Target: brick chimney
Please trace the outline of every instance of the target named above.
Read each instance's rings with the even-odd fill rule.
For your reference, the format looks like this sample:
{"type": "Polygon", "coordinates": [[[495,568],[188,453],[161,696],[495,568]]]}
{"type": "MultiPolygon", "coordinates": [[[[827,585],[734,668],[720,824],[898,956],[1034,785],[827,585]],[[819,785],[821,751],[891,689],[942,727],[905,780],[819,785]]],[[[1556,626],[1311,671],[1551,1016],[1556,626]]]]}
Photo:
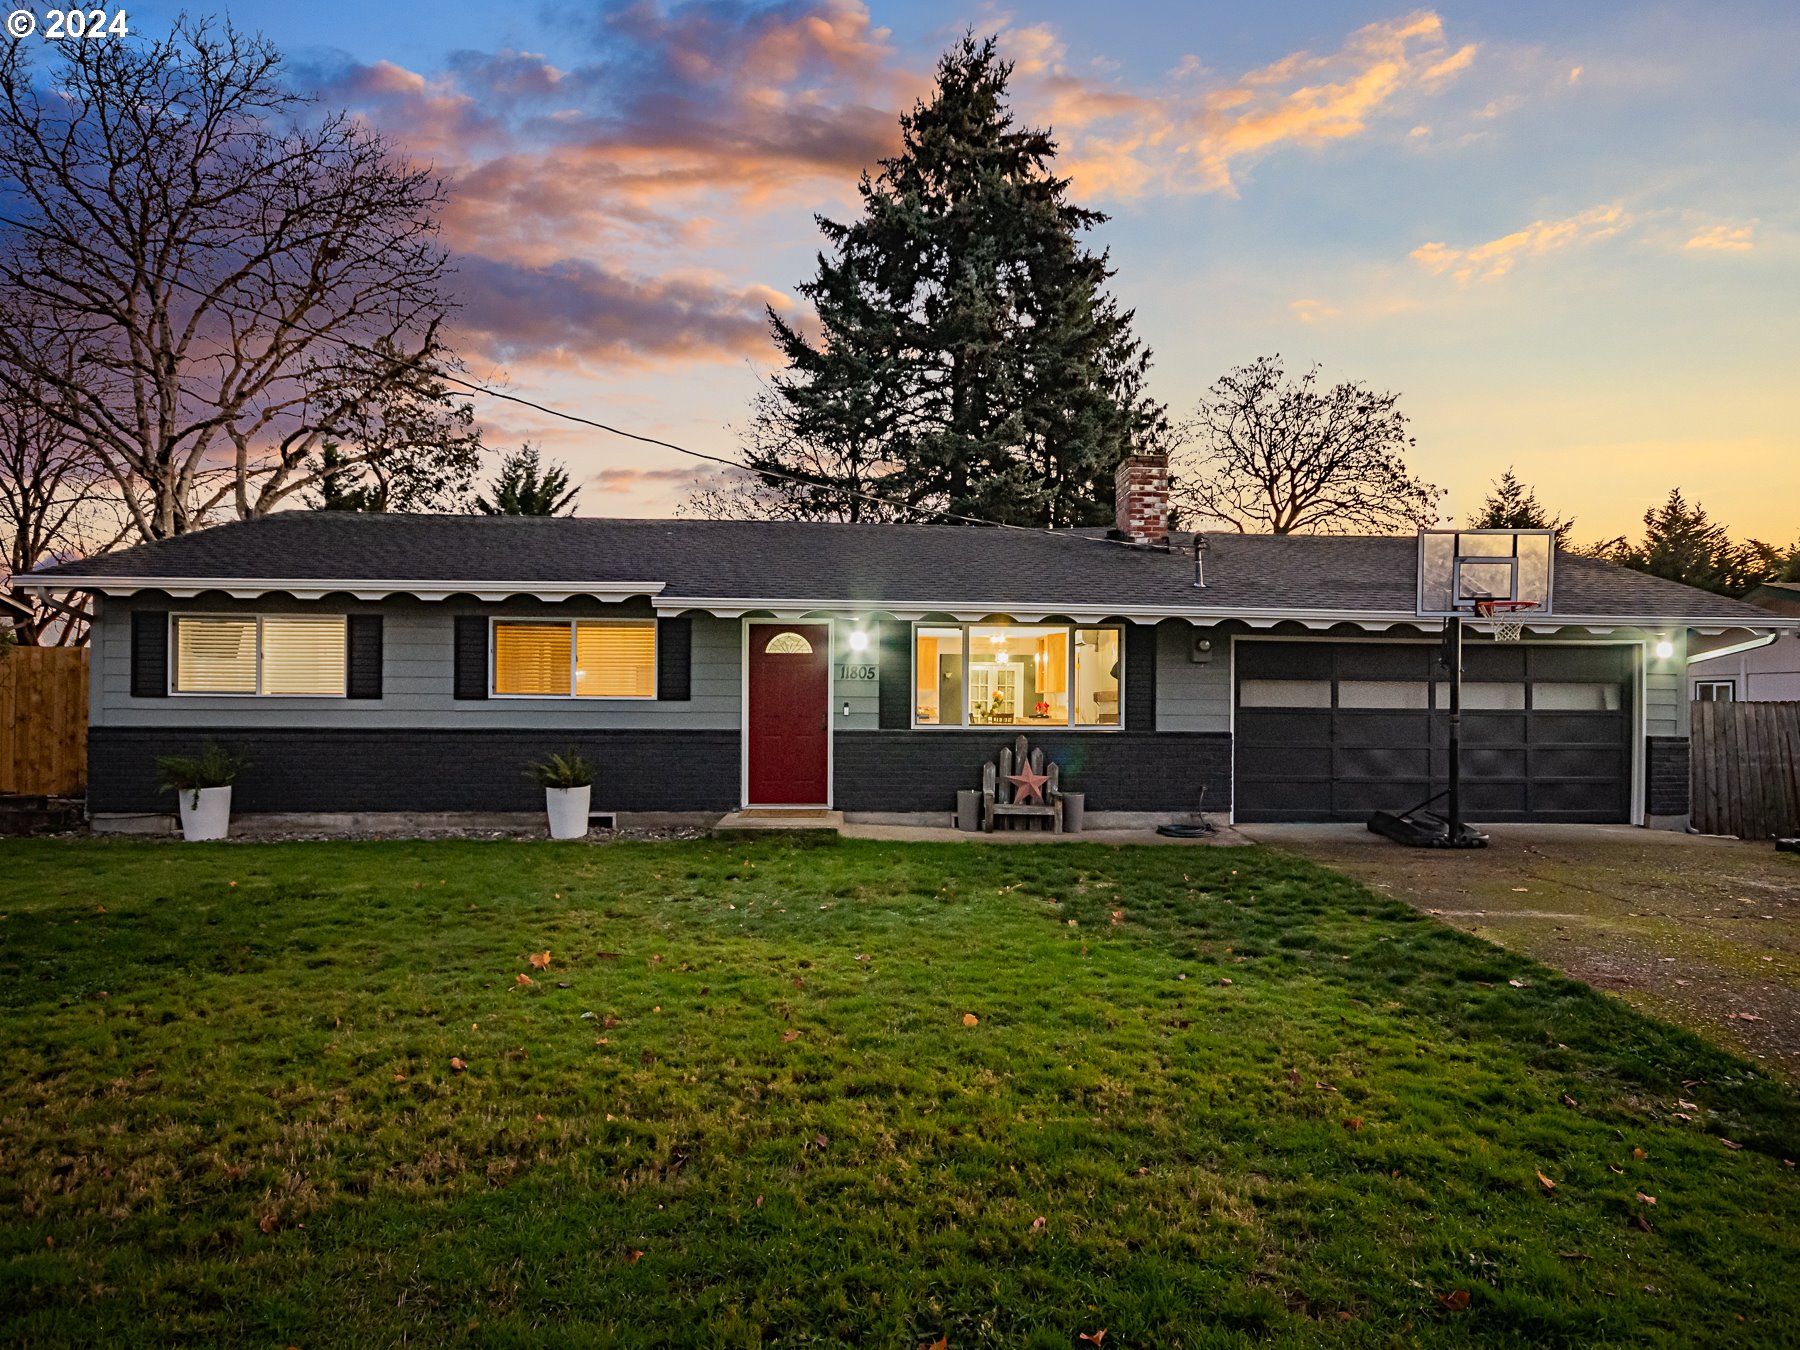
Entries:
{"type": "Polygon", "coordinates": [[[1168,455],[1164,453],[1140,453],[1126,456],[1115,472],[1116,531],[1133,543],[1161,546],[1168,544],[1168,523],[1170,480],[1168,455]]]}

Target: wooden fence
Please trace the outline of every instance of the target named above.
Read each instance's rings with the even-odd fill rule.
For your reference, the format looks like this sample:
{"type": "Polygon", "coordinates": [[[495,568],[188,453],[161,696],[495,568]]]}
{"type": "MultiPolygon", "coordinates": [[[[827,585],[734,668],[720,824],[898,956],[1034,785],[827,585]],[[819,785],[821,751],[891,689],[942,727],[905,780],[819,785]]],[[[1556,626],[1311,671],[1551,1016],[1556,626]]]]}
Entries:
{"type": "Polygon", "coordinates": [[[49,648],[0,646],[0,794],[79,796],[85,789],[89,652],[84,648],[49,648]]]}
{"type": "Polygon", "coordinates": [[[1704,832],[1759,839],[1800,834],[1800,702],[1694,702],[1691,709],[1691,805],[1694,827],[1704,832]]]}

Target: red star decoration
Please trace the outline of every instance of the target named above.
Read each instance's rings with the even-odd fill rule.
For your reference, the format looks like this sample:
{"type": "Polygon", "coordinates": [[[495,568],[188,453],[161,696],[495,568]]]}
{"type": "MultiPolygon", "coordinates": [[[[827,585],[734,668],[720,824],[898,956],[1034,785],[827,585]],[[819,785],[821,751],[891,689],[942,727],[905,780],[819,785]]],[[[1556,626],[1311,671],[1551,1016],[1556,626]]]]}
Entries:
{"type": "Polygon", "coordinates": [[[1034,772],[1029,764],[1021,766],[1021,771],[1007,776],[1007,780],[1015,785],[1017,802],[1023,803],[1034,799],[1040,803],[1044,802],[1042,789],[1044,784],[1048,782],[1048,775],[1034,772]]]}

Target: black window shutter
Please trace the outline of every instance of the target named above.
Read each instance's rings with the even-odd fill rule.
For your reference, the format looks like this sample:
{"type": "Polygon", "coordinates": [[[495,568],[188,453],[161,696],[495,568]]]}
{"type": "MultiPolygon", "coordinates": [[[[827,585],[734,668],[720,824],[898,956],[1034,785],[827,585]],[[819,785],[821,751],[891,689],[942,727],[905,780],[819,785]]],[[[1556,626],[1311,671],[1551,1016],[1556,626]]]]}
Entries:
{"type": "Polygon", "coordinates": [[[488,621],[484,615],[459,615],[455,617],[453,697],[458,700],[486,699],[488,692],[488,621]]]}
{"type": "Polygon", "coordinates": [[[661,701],[686,701],[691,700],[692,618],[683,616],[658,618],[656,637],[657,681],[657,699],[661,701]]]}
{"type": "Polygon", "coordinates": [[[878,724],[881,729],[905,729],[911,726],[912,694],[911,654],[909,650],[910,625],[904,622],[892,621],[879,624],[878,710],[879,714],[878,724]]]}
{"type": "Polygon", "coordinates": [[[1156,657],[1158,628],[1154,625],[1127,623],[1125,630],[1125,656],[1124,727],[1132,731],[1154,731],[1156,726],[1156,657]]]}
{"type": "Polygon", "coordinates": [[[347,669],[346,696],[355,699],[380,699],[383,695],[383,617],[377,614],[358,614],[347,617],[347,669]]]}
{"type": "Polygon", "coordinates": [[[132,635],[130,688],[132,697],[165,697],[168,693],[169,612],[161,610],[134,610],[132,616],[132,635]]]}

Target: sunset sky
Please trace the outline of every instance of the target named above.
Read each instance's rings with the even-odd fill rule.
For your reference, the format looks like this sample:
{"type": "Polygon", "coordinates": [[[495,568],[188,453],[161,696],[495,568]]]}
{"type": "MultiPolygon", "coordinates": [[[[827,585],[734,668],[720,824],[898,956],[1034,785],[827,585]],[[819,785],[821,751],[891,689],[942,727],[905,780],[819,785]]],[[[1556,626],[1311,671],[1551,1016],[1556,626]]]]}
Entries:
{"type": "MultiPolygon", "coordinates": [[[[1037,3],[1016,8],[849,0],[607,4],[255,0],[229,12],[288,51],[295,81],[361,114],[454,181],[445,225],[464,300],[459,343],[477,375],[505,378],[515,393],[726,455],[760,375],[772,368],[762,306],[791,312],[819,241],[811,215],[851,212],[857,173],[896,144],[896,113],[927,90],[934,57],[967,27],[997,34],[1015,72],[1016,113],[1057,133],[1077,198],[1112,215],[1093,240],[1112,250],[1118,291],[1156,355],[1151,390],[1181,416],[1217,374],[1266,352],[1400,393],[1419,440],[1414,467],[1446,488],[1459,518],[1509,464],[1590,540],[1633,529],[1645,508],[1677,484],[1740,534],[1790,541],[1800,534],[1800,87],[1800,7],[1789,1],[1673,5],[1523,0],[1411,10],[1378,4],[1037,3]]],[[[694,473],[692,462],[484,402],[490,444],[537,440],[581,479],[583,514],[670,514],[694,473]]],[[[132,12],[133,27],[156,32],[174,10],[132,12]]]]}

